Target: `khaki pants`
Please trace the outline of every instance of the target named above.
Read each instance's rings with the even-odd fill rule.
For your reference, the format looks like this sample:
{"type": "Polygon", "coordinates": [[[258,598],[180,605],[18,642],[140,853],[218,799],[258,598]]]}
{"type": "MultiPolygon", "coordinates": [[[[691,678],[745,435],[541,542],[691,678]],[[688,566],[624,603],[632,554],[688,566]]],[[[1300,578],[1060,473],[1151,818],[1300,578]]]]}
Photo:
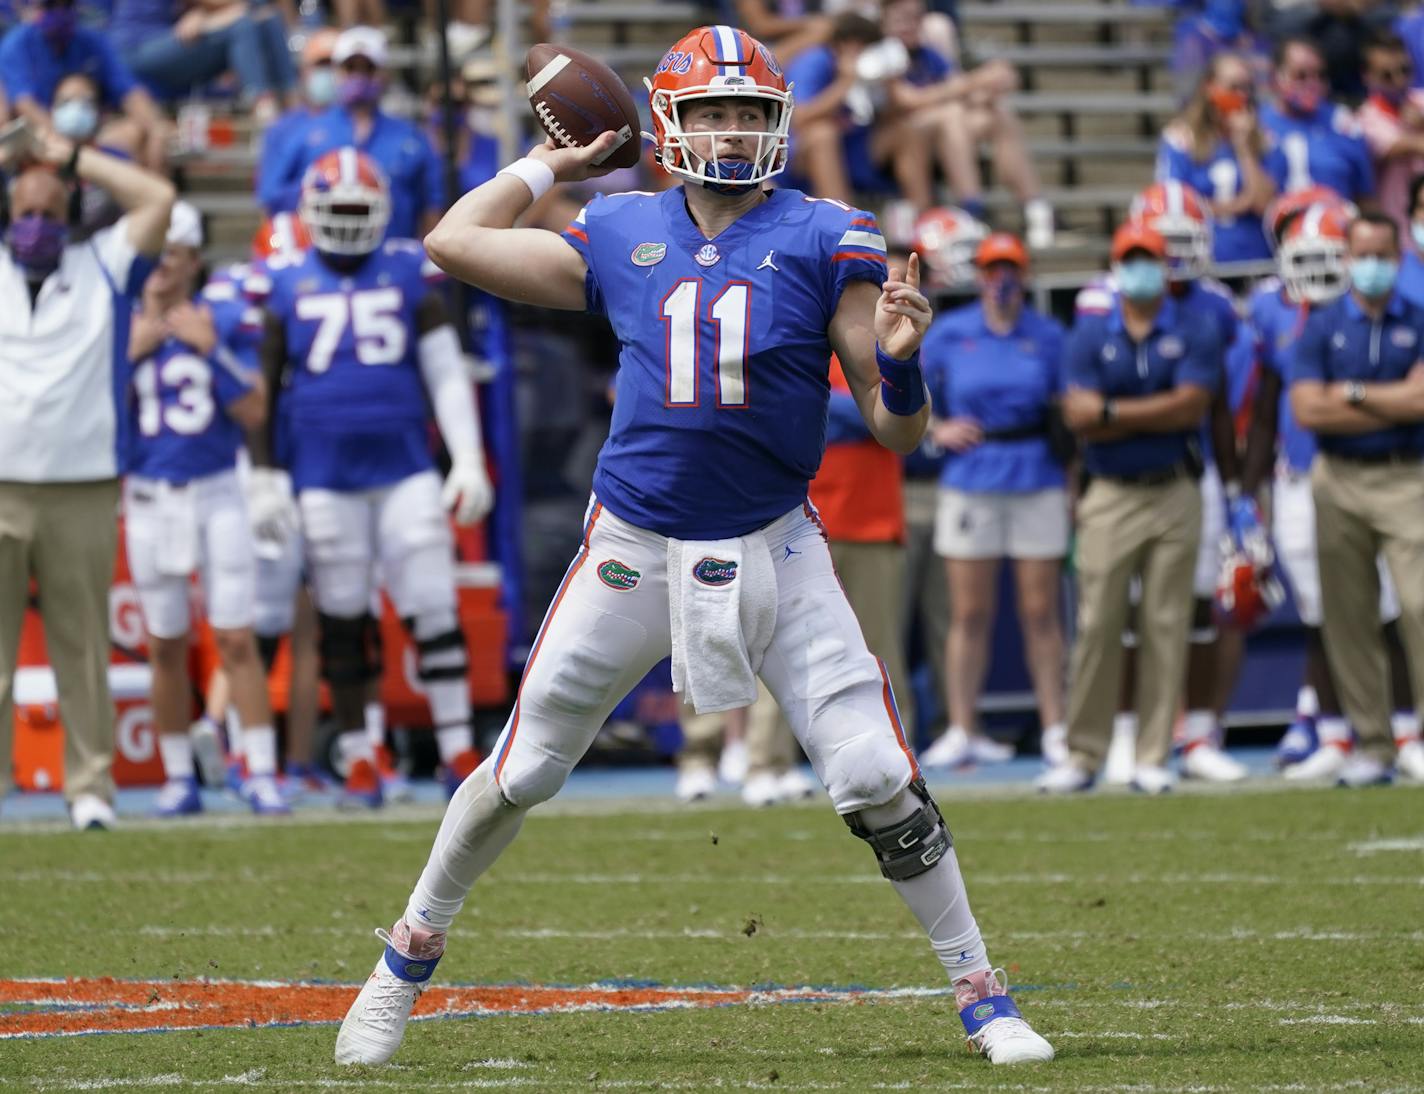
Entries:
{"type": "Polygon", "coordinates": [[[13,681],[30,578],[36,579],[47,650],[56,679],[60,714],[65,729],[64,790],[68,801],[84,793],[112,802],[114,790],[111,769],[114,741],[114,715],[107,679],[110,643],[108,597],[114,569],[117,533],[116,512],[119,491],[116,479],[95,482],[43,484],[0,482],[0,760],[0,795],[12,786],[13,681]]]}
{"type": "MultiPolygon", "coordinates": [[[[856,543],[832,540],[829,544],[833,564],[871,652],[884,661],[901,715],[902,725],[913,727],[913,713],[905,664],[900,592],[904,582],[904,548],[894,543],[856,543]]],[[[795,738],[766,687],[760,684],[758,699],[748,711],[745,737],[749,774],[785,771],[797,761],[795,738]]],[[[727,712],[699,715],[684,703],[680,720],[685,744],[679,759],[680,766],[716,765],[727,721],[727,712]]]]}
{"type": "MultiPolygon", "coordinates": [[[[907,530],[905,599],[902,607],[904,623],[907,629],[918,613],[922,648],[929,667],[939,710],[928,717],[947,717],[947,690],[945,678],[945,652],[949,622],[948,584],[944,562],[932,548],[938,493],[938,480],[905,479],[904,490],[907,530]]],[[[906,720],[907,733],[913,732],[913,724],[906,720]]],[[[892,675],[899,698],[899,683],[892,675]]]]}
{"type": "Polygon", "coordinates": [[[1129,613],[1129,585],[1134,575],[1142,578],[1142,597],[1138,618],[1139,641],[1136,708],[1139,718],[1137,758],[1142,765],[1165,765],[1182,688],[1193,602],[1192,585],[1201,526],[1201,495],[1197,482],[1184,478],[1161,485],[1139,486],[1094,479],[1078,506],[1077,572],[1078,576],[1078,626],[1071,664],[1068,721],[1070,760],[1084,771],[1096,772],[1106,757],[1120,684],[1122,655],[1121,635],[1129,613]]]}
{"type": "Polygon", "coordinates": [[[1358,732],[1362,751],[1389,764],[1396,753],[1391,728],[1389,660],[1379,623],[1380,584],[1375,556],[1382,555],[1397,589],[1401,608],[1399,625],[1417,703],[1424,694],[1424,465],[1362,465],[1320,454],[1313,464],[1311,479],[1315,510],[1323,616],[1322,627],[1327,658],[1344,711],[1358,732]]]}

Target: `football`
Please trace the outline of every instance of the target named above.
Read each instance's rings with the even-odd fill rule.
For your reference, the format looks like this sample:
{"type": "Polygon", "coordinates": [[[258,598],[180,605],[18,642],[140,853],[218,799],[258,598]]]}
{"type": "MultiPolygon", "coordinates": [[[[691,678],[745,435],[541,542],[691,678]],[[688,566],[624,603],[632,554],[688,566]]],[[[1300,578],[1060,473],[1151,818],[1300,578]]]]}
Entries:
{"type": "Polygon", "coordinates": [[[565,147],[584,147],[606,131],[616,131],[620,140],[601,162],[614,167],[632,167],[638,162],[641,150],[640,123],[634,99],[620,77],[608,65],[576,49],[539,42],[530,48],[526,57],[527,94],[536,116],[549,137],[565,147]]]}

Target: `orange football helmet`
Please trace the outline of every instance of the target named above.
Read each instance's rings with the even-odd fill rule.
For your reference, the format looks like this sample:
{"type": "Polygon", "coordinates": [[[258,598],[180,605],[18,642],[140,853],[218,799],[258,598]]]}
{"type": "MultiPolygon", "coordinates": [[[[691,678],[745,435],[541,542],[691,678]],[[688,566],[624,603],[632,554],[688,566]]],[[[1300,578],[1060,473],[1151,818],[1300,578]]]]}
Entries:
{"type": "Polygon", "coordinates": [[[1207,204],[1193,188],[1177,180],[1166,180],[1149,186],[1134,198],[1129,210],[1129,220],[1144,222],[1165,237],[1167,247],[1167,268],[1169,280],[1178,282],[1194,280],[1202,275],[1210,264],[1212,256],[1212,218],[1207,204]]]}
{"type": "Polygon", "coordinates": [[[734,191],[766,181],[785,169],[793,100],[780,67],[771,51],[744,31],[725,25],[699,27],[674,44],[661,60],[651,80],[644,79],[649,92],[653,132],[649,135],[657,162],[669,172],[721,192],[734,191]],[[769,120],[765,131],[720,131],[719,138],[742,137],[754,150],[750,160],[718,159],[717,142],[703,135],[711,157],[699,156],[690,143],[698,134],[689,134],[683,126],[681,110],[691,100],[728,97],[751,97],[765,102],[769,120]]]}
{"type": "Polygon", "coordinates": [[[1267,207],[1263,216],[1263,223],[1273,249],[1278,248],[1291,221],[1315,205],[1331,207],[1341,210],[1349,221],[1358,214],[1358,208],[1332,188],[1322,185],[1313,186],[1278,196],[1267,207]]]}
{"type": "Polygon", "coordinates": [[[298,210],[300,220],[318,251],[338,255],[365,255],[375,250],[384,237],[391,213],[389,187],[384,174],[372,158],[350,146],[328,152],[309,167],[303,179],[298,210]]]}
{"type": "Polygon", "coordinates": [[[920,257],[926,268],[930,282],[935,288],[945,289],[964,286],[974,282],[977,250],[988,234],[987,227],[962,209],[955,207],[936,207],[926,211],[917,218],[914,225],[912,248],[920,257]]]}
{"type": "Polygon", "coordinates": [[[1287,222],[1277,255],[1282,280],[1295,298],[1312,304],[1326,303],[1339,297],[1348,289],[1347,236],[1351,216],[1341,206],[1317,203],[1287,222]]]}
{"type": "Polygon", "coordinates": [[[293,212],[280,212],[272,216],[264,218],[252,240],[252,254],[255,259],[266,260],[275,255],[295,255],[311,247],[311,238],[299,217],[293,212]]]}

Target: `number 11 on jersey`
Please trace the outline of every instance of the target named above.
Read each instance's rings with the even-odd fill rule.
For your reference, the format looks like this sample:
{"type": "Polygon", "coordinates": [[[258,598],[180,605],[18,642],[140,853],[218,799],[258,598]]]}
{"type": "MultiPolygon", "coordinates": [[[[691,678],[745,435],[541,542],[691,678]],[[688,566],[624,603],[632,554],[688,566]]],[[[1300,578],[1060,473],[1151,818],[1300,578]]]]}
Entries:
{"type": "MultiPolygon", "coordinates": [[[[699,321],[699,305],[702,287],[701,279],[683,279],[662,299],[661,318],[665,325],[666,405],[670,407],[695,407],[699,405],[699,344],[702,325],[699,321]]],[[[729,283],[710,303],[707,317],[712,326],[717,393],[716,407],[726,409],[739,409],[748,407],[746,367],[751,308],[751,284],[739,281],[729,283]]]]}

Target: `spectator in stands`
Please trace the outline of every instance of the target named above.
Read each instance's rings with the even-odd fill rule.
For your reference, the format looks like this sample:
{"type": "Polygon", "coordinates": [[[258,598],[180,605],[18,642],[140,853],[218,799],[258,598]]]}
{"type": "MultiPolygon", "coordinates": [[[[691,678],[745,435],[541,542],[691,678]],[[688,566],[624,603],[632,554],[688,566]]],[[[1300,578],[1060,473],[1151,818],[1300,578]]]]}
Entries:
{"type": "Polygon", "coordinates": [[[33,578],[38,583],[46,643],[58,685],[60,711],[65,728],[65,792],[74,824],[81,828],[112,826],[114,715],[108,688],[109,594],[117,544],[118,453],[121,449],[113,398],[117,385],[116,322],[130,311],[153,259],[162,248],[175,193],[167,181],[134,165],[47,132],[7,151],[12,158],[0,166],[19,173],[8,189],[10,222],[0,248],[0,420],[0,613],[7,629],[0,648],[0,794],[9,790],[15,642],[33,578]],[[118,223],[82,244],[69,242],[70,182],[75,178],[110,191],[127,213],[118,223]]]}
{"type": "Polygon", "coordinates": [[[1260,220],[1277,189],[1273,176],[1284,174],[1283,157],[1269,142],[1258,121],[1251,71],[1245,60],[1235,53],[1218,53],[1208,64],[1195,94],[1182,113],[1164,129],[1157,162],[1158,181],[1177,179],[1207,198],[1214,220],[1212,261],[1216,263],[1269,259],[1272,254],[1260,220]]]}
{"type": "Polygon", "coordinates": [[[278,150],[273,165],[265,165],[259,180],[259,199],[269,214],[296,209],[305,170],[326,152],[351,145],[371,156],[386,173],[390,186],[392,213],[387,235],[393,238],[419,238],[435,226],[444,206],[443,168],[427,136],[414,124],[381,111],[380,101],[386,82],[387,45],[382,30],[360,25],[341,32],[332,55],[340,74],[336,106],[310,120],[301,137],[278,150]]]}
{"type": "MultiPolygon", "coordinates": [[[[498,92],[493,82],[473,86],[457,76],[451,83],[450,108],[453,116],[455,136],[455,160],[458,172],[457,197],[494,177],[500,166],[500,142],[497,132],[497,118],[487,91],[498,92]]],[[[427,88],[425,114],[427,133],[443,165],[445,145],[445,103],[442,86],[437,83],[427,88]]]]}
{"type": "Polygon", "coordinates": [[[1274,84],[1276,103],[1263,106],[1260,122],[1275,141],[1282,155],[1284,176],[1275,180],[1282,193],[1306,189],[1313,185],[1324,185],[1357,204],[1374,197],[1375,181],[1369,151],[1348,108],[1329,100],[1324,57],[1319,47],[1308,39],[1290,38],[1279,43],[1274,54],[1274,84]]]}
{"type": "MultiPolygon", "coordinates": [[[[99,87],[93,76],[76,73],[63,78],[56,89],[54,99],[49,105],[54,128],[60,135],[78,144],[89,144],[120,158],[134,160],[144,144],[143,134],[130,119],[120,116],[103,117],[99,87]]],[[[86,236],[115,222],[123,212],[111,195],[101,188],[80,182],[80,234],[86,236]]]]}
{"type": "Polygon", "coordinates": [[[1404,42],[1411,59],[1414,76],[1412,86],[1417,88],[1424,87],[1424,5],[1414,5],[1413,9],[1402,14],[1395,24],[1394,30],[1404,42]]]}
{"type": "Polygon", "coordinates": [[[1144,793],[1161,793],[1176,783],[1166,765],[1181,697],[1193,600],[1192,586],[1202,519],[1201,460],[1194,440],[1220,382],[1220,353],[1216,329],[1180,306],[1167,290],[1167,243],[1161,233],[1141,221],[1128,221],[1113,236],[1111,255],[1119,299],[1108,312],[1080,317],[1067,344],[1064,418],[1083,443],[1083,466],[1088,482],[1077,505],[1078,634],[1072,657],[1068,713],[1068,761],[1050,769],[1036,784],[1044,791],[1067,792],[1090,787],[1105,758],[1117,703],[1131,580],[1140,575],[1138,686],[1139,729],[1133,785],[1144,793]]]}
{"type": "Polygon", "coordinates": [[[1372,38],[1364,47],[1365,81],[1370,93],[1358,112],[1358,121],[1373,158],[1380,208],[1393,218],[1402,231],[1406,231],[1409,223],[1410,181],[1424,169],[1424,90],[1412,90],[1414,74],[1412,61],[1402,40],[1392,33],[1372,38]]]}
{"type": "Polygon", "coordinates": [[[1424,174],[1417,174],[1409,182],[1407,211],[1408,221],[1408,241],[1404,247],[1398,280],[1400,295],[1412,303],[1424,306],[1424,174]]]}
{"type": "Polygon", "coordinates": [[[1341,785],[1364,786],[1390,781],[1396,757],[1390,714],[1389,665],[1379,621],[1380,582],[1375,555],[1383,554],[1400,599],[1400,633],[1407,651],[1415,696],[1424,695],[1424,460],[1424,367],[1419,361],[1424,341],[1424,310],[1400,297],[1396,283],[1400,252],[1397,226],[1386,214],[1364,212],[1348,229],[1350,293],[1312,311],[1294,353],[1290,406],[1301,425],[1317,434],[1320,451],[1310,471],[1315,502],[1324,645],[1339,697],[1360,741],[1356,757],[1339,772],[1341,785]]]}
{"type": "Polygon", "coordinates": [[[1039,707],[1046,755],[1061,763],[1066,758],[1063,667],[1064,643],[1059,608],[1061,571],[1069,540],[1069,511],[1063,463],[1068,453],[1053,443],[1062,436],[1058,404],[1061,389],[1062,327],[1025,302],[1030,263],[1024,245],[1013,235],[997,232],[982,241],[975,256],[981,294],[977,302],[938,317],[926,337],[922,352],[933,404],[935,441],[948,452],[941,478],[934,547],[947,562],[950,614],[945,677],[951,682],[948,729],[920,758],[926,767],[1009,760],[1015,751],[979,733],[977,705],[988,667],[1002,560],[1012,560],[1025,653],[1039,707]]]}
{"type": "Polygon", "coordinates": [[[300,102],[269,124],[263,132],[256,173],[257,192],[263,194],[281,185],[272,180],[271,175],[283,161],[288,146],[300,140],[310,122],[331,108],[337,99],[339,77],[332,58],[339,32],[332,28],[318,28],[310,34],[303,47],[299,77],[300,102]]]}
{"type": "Polygon", "coordinates": [[[831,17],[810,10],[808,5],[798,0],[732,0],[729,20],[771,49],[782,66],[789,66],[796,57],[809,48],[826,44],[830,40],[833,26],[831,17]]]}
{"type": "Polygon", "coordinates": [[[1368,38],[1390,27],[1395,18],[1398,5],[1388,0],[1269,0],[1263,7],[1263,26],[1270,38],[1278,42],[1295,37],[1305,38],[1315,42],[1324,61],[1332,94],[1353,104],[1361,98],[1365,90],[1361,80],[1361,47],[1368,38]]]}
{"type": "Polygon", "coordinates": [[[136,124],[144,139],[140,159],[151,168],[161,168],[166,161],[166,144],[171,128],[148,93],[139,85],[103,32],[78,25],[71,0],[28,0],[23,10],[24,22],[11,30],[0,44],[0,77],[13,109],[43,130],[51,124],[48,108],[63,77],[77,72],[92,76],[100,90],[102,106],[121,111],[136,124]]]}
{"type": "Polygon", "coordinates": [[[190,94],[231,71],[238,76],[241,100],[250,107],[261,124],[274,120],[293,89],[295,75],[289,54],[283,20],[272,8],[250,6],[246,0],[194,0],[179,15],[180,0],[115,0],[111,34],[124,59],[137,76],[159,97],[170,101],[190,94]]]}
{"type": "Polygon", "coordinates": [[[1171,65],[1176,90],[1184,99],[1197,88],[1204,72],[1219,55],[1230,52],[1237,55],[1253,70],[1258,60],[1264,68],[1268,54],[1268,44],[1249,28],[1247,6],[1244,0],[1206,0],[1199,11],[1188,11],[1179,17],[1174,28],[1171,65]]]}

